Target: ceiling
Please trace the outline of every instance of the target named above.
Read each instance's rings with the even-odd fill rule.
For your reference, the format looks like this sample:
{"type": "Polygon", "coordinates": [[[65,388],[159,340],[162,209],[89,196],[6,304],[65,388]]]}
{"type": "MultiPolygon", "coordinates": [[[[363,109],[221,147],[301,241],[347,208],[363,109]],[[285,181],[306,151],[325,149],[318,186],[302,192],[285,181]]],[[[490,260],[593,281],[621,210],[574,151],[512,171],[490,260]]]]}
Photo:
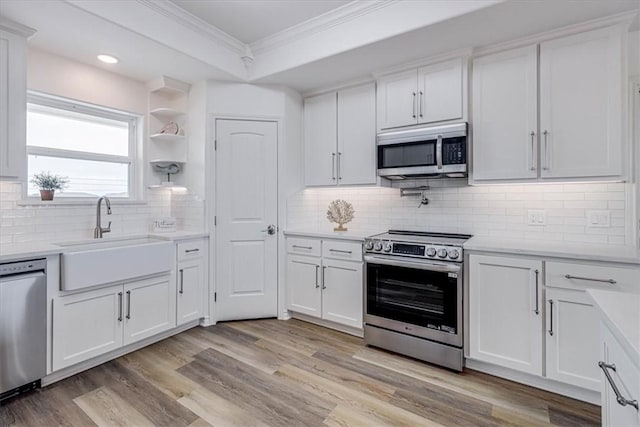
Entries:
{"type": "Polygon", "coordinates": [[[37,30],[36,35],[28,41],[30,46],[145,82],[164,75],[190,83],[212,79],[284,85],[304,93],[350,81],[372,79],[373,74],[389,67],[460,49],[485,46],[627,11],[640,11],[638,0],[540,0],[534,1],[504,0],[367,0],[363,1],[269,0],[130,0],[123,2],[108,0],[0,0],[0,14],[37,30]],[[97,53],[112,54],[121,60],[116,66],[103,64],[96,60],[97,53]]]}
{"type": "Polygon", "coordinates": [[[340,7],[350,2],[350,0],[331,0],[327,1],[311,0],[240,0],[170,0],[175,4],[190,13],[246,44],[250,44],[308,20],[340,7]]]}

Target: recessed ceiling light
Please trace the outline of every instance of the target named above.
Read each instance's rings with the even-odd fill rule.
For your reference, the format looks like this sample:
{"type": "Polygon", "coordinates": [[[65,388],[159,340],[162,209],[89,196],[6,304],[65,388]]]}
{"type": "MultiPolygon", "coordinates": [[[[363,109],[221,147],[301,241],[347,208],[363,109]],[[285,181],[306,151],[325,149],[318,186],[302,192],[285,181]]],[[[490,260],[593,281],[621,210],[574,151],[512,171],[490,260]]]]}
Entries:
{"type": "Polygon", "coordinates": [[[110,55],[102,54],[101,54],[96,57],[99,59],[99,60],[105,63],[112,64],[118,63],[119,61],[117,58],[110,55]]]}

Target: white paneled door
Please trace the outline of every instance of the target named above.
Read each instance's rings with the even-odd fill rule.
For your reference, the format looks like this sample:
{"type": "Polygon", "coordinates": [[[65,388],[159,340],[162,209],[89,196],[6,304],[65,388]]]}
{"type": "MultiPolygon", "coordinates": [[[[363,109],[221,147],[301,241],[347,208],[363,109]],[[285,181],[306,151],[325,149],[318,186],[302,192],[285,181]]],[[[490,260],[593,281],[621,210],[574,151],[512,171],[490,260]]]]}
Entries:
{"type": "Polygon", "coordinates": [[[273,317],[277,316],[277,146],[278,130],[277,123],[272,121],[216,120],[217,149],[216,154],[216,263],[217,321],[228,320],[273,317]]]}

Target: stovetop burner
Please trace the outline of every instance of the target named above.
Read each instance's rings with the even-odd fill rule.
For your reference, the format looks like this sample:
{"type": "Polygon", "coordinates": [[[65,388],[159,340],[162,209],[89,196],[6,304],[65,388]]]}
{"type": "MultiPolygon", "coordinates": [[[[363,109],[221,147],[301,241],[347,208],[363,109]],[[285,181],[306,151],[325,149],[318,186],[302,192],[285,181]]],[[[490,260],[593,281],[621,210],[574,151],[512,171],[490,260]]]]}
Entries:
{"type": "Polygon", "coordinates": [[[366,253],[379,254],[384,255],[428,259],[438,259],[444,261],[462,262],[463,258],[462,253],[462,244],[472,236],[464,234],[430,232],[420,231],[398,230],[389,230],[388,232],[375,235],[365,239],[364,248],[366,253]]]}

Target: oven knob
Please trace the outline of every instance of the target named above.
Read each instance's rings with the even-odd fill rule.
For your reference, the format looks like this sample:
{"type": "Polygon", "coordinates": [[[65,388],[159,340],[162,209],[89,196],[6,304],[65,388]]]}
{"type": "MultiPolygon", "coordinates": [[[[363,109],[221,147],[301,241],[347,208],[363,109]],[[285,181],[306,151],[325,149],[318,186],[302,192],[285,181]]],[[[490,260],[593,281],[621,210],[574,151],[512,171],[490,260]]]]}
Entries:
{"type": "Polygon", "coordinates": [[[372,250],[373,248],[373,241],[369,240],[367,240],[364,245],[366,251],[367,250],[372,250]]]}
{"type": "Polygon", "coordinates": [[[383,251],[386,252],[391,252],[392,248],[391,244],[389,243],[385,243],[383,247],[383,251]]]}
{"type": "Polygon", "coordinates": [[[455,249],[453,249],[448,251],[448,255],[450,259],[457,259],[459,256],[459,251],[455,249]]]}
{"type": "Polygon", "coordinates": [[[442,258],[446,258],[447,256],[447,250],[445,249],[439,249],[437,252],[438,257],[442,258]]]}
{"type": "Polygon", "coordinates": [[[434,248],[428,248],[427,251],[427,255],[430,257],[435,257],[436,253],[436,249],[434,248]]]}
{"type": "Polygon", "coordinates": [[[382,249],[382,242],[378,241],[376,241],[374,245],[374,250],[377,251],[381,251],[382,249]]]}

